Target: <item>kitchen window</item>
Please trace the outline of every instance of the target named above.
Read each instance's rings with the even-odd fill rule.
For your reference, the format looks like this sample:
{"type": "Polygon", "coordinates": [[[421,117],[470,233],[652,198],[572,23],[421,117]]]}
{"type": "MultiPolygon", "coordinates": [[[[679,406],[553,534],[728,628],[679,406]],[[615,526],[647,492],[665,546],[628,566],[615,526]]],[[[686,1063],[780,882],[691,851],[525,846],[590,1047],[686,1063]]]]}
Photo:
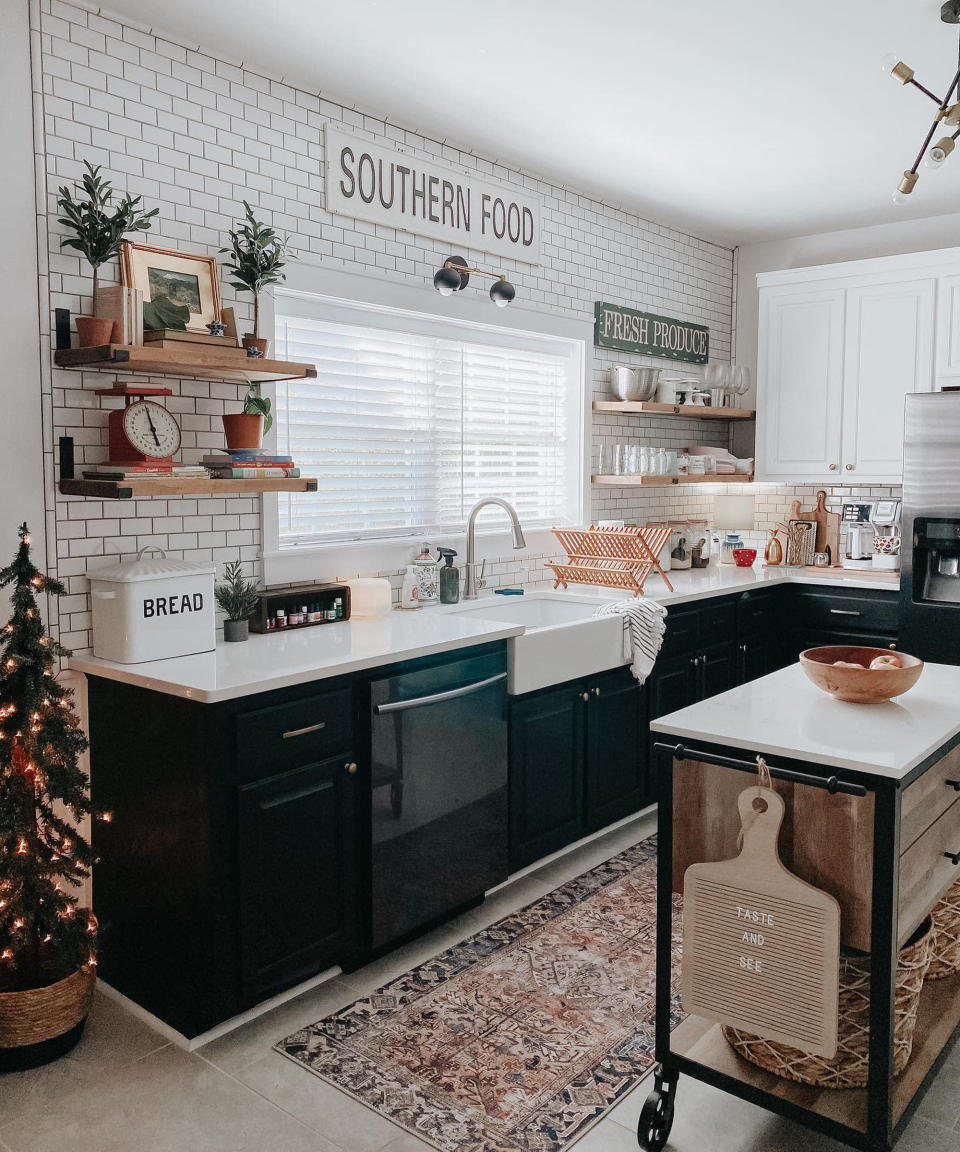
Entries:
{"type": "Polygon", "coordinates": [[[278,382],[275,395],[276,447],[298,461],[303,474],[318,478],[317,492],[279,495],[277,541],[281,550],[296,546],[385,540],[463,531],[470,508],[482,495],[502,495],[515,506],[525,529],[579,522],[582,507],[583,341],[286,291],[277,293],[275,303],[275,345],[278,358],[315,363],[318,377],[278,382]]]}

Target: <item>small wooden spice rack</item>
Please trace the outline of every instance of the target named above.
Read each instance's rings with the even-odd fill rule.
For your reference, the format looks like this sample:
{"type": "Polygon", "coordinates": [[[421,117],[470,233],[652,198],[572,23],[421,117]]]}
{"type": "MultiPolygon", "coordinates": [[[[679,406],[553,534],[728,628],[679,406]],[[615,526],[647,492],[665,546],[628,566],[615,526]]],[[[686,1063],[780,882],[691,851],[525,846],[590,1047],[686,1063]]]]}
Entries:
{"type": "Polygon", "coordinates": [[[570,584],[585,584],[623,589],[635,596],[642,595],[647,578],[655,569],[671,592],[673,587],[657,559],[670,536],[670,527],[630,527],[622,528],[552,529],[569,558],[564,562],[550,562],[546,565],[555,572],[555,587],[566,587],[570,584]]]}
{"type": "Polygon", "coordinates": [[[319,613],[319,618],[306,620],[293,624],[286,624],[283,630],[291,630],[350,619],[351,601],[351,591],[349,585],[336,583],[324,583],[298,586],[265,591],[261,594],[257,608],[250,619],[250,630],[255,633],[263,633],[275,631],[268,622],[276,617],[277,610],[282,608],[288,617],[305,604],[319,613]],[[326,612],[332,608],[338,598],[342,603],[342,615],[334,619],[327,619],[326,612]]]}

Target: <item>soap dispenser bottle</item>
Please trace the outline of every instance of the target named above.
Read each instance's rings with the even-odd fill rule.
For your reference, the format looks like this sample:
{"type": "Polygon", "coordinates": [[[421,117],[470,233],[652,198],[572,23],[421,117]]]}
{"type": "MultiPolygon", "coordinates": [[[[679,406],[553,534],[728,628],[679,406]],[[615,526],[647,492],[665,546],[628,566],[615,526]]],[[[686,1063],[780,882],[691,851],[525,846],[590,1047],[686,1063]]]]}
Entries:
{"type": "Polygon", "coordinates": [[[433,557],[428,543],[424,542],[419,553],[415,557],[413,563],[419,587],[419,598],[421,605],[426,606],[436,605],[439,601],[438,577],[439,573],[438,563],[433,557]]]}
{"type": "Polygon", "coordinates": [[[454,549],[440,547],[438,551],[441,566],[439,572],[439,598],[441,604],[455,604],[459,602],[460,594],[459,584],[460,580],[459,569],[454,566],[454,558],[458,555],[454,549]]]}

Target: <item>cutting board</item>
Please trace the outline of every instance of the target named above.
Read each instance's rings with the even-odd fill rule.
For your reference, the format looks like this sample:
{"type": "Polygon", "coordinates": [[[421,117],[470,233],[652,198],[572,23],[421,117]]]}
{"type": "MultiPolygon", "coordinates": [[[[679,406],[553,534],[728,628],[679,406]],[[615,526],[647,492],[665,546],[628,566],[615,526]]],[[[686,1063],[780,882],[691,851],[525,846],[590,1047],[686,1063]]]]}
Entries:
{"type": "Polygon", "coordinates": [[[735,859],[690,865],[684,876],[682,990],[684,1011],[831,1059],[837,1051],[839,987],[840,909],[837,899],[793,875],[780,861],[778,841],[785,808],[783,799],[769,787],[754,786],[740,793],[737,803],[743,832],[742,849],[735,859]]]}
{"type": "Polygon", "coordinates": [[[841,515],[837,513],[830,512],[826,506],[827,495],[825,490],[819,490],[816,495],[816,506],[812,511],[803,513],[801,518],[815,521],[817,525],[816,540],[816,551],[822,553],[829,547],[831,558],[831,565],[840,565],[839,547],[841,515]]]}

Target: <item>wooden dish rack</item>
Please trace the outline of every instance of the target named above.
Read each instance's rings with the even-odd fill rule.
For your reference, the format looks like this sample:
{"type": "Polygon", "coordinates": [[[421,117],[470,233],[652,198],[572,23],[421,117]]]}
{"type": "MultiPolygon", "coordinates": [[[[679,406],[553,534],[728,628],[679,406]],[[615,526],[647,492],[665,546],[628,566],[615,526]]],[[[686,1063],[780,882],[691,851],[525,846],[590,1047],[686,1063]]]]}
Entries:
{"type": "Polygon", "coordinates": [[[605,528],[590,527],[586,529],[553,528],[554,534],[567,554],[567,561],[546,563],[555,575],[555,587],[566,587],[570,584],[586,584],[623,589],[635,596],[642,595],[646,580],[655,569],[672,593],[673,587],[657,559],[670,537],[670,527],[639,527],[605,528]]]}

